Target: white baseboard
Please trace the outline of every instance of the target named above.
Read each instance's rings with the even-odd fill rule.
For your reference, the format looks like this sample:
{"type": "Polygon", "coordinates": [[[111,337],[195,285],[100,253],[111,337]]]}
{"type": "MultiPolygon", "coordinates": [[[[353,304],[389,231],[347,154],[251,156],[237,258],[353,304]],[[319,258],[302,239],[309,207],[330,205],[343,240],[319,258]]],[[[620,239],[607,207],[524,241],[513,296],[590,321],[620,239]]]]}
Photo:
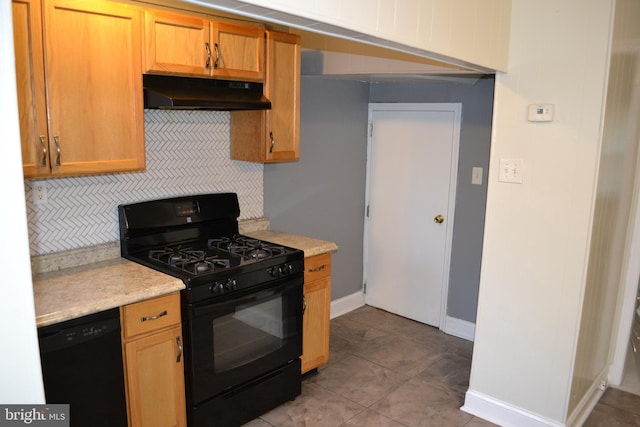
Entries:
{"type": "Polygon", "coordinates": [[[469,341],[474,341],[475,333],[475,323],[452,317],[446,315],[445,319],[445,323],[441,329],[444,332],[450,335],[465,339],[469,341]]]}
{"type": "Polygon", "coordinates": [[[461,409],[463,411],[501,426],[526,427],[565,427],[562,423],[542,417],[493,398],[473,390],[467,390],[465,397],[465,402],[461,409]]]}
{"type": "Polygon", "coordinates": [[[587,392],[567,419],[567,426],[574,427],[578,427],[583,425],[604,393],[606,388],[608,372],[608,367],[607,365],[592,384],[587,392]],[[600,386],[604,383],[604,387],[600,386]]]}
{"type": "Polygon", "coordinates": [[[350,295],[340,298],[331,302],[330,313],[330,318],[332,319],[340,316],[358,308],[365,305],[365,301],[363,292],[359,291],[350,295]]]}

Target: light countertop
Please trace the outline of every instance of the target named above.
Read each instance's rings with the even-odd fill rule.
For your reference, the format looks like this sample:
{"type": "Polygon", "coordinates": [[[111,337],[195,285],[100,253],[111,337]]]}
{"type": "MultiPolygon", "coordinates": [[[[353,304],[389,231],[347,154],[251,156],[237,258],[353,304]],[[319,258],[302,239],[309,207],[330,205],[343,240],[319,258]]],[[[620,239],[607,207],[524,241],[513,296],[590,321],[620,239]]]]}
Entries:
{"type": "Polygon", "coordinates": [[[303,250],[306,257],[317,255],[324,253],[333,253],[337,251],[338,247],[335,243],[299,235],[272,230],[261,230],[245,233],[247,236],[298,249],[303,250]]]}
{"type": "Polygon", "coordinates": [[[174,292],[184,289],[184,283],[180,279],[161,273],[142,265],[120,258],[109,260],[42,274],[34,276],[33,284],[37,326],[41,327],[139,301],[174,292]]]}

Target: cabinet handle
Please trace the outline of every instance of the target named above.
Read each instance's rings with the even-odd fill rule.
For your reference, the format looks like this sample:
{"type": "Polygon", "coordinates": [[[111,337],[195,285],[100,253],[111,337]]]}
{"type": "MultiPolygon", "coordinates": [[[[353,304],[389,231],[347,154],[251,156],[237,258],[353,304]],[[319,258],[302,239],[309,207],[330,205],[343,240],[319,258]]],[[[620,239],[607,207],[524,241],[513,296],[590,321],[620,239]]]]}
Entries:
{"type": "Polygon", "coordinates": [[[272,153],[274,148],[275,142],[272,131],[271,133],[270,131],[269,135],[271,142],[270,148],[269,151],[270,155],[272,153]]]}
{"type": "Polygon", "coordinates": [[[178,363],[182,360],[181,359],[183,352],[183,347],[180,336],[178,336],[176,337],[176,341],[178,348],[178,354],[176,359],[176,363],[178,363]]]}
{"type": "Polygon", "coordinates": [[[145,316],[141,317],[140,321],[143,322],[152,320],[156,320],[168,314],[169,313],[165,310],[154,316],[145,316]]]}
{"type": "Polygon", "coordinates": [[[309,273],[313,273],[321,271],[325,269],[325,265],[322,265],[313,269],[309,269],[308,271],[309,273]]]}
{"type": "Polygon", "coordinates": [[[216,53],[216,59],[215,59],[213,68],[216,69],[220,68],[219,67],[220,59],[221,58],[220,51],[218,43],[214,43],[214,49],[216,53]]]}
{"type": "Polygon", "coordinates": [[[304,315],[306,311],[307,307],[307,304],[306,299],[303,295],[303,299],[302,314],[304,315]]]}
{"type": "Polygon", "coordinates": [[[57,155],[56,157],[55,166],[60,166],[61,164],[61,150],[59,142],[59,136],[54,136],[54,142],[56,146],[56,151],[57,155]]]}
{"type": "Polygon", "coordinates": [[[209,42],[205,42],[206,54],[207,52],[206,68],[209,69],[211,65],[212,53],[211,51],[209,42]]]}
{"type": "Polygon", "coordinates": [[[42,156],[41,165],[43,167],[47,166],[47,152],[45,136],[41,134],[39,138],[42,152],[42,156]]]}

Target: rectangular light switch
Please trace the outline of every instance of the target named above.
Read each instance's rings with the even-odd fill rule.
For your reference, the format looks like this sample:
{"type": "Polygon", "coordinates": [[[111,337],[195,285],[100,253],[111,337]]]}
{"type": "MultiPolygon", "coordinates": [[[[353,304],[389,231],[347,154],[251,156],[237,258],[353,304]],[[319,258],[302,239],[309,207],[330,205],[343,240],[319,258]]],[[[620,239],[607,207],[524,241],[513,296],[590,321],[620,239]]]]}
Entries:
{"type": "Polygon", "coordinates": [[[473,167],[472,170],[472,181],[471,183],[475,185],[482,185],[483,173],[483,168],[479,167],[473,167]]]}

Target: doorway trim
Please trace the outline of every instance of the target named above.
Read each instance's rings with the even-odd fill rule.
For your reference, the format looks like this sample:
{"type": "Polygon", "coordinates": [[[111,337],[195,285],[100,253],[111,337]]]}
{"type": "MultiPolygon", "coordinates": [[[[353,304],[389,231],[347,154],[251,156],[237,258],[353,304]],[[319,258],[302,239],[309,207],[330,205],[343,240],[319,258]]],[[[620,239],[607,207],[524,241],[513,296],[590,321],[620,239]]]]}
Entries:
{"type": "Polygon", "coordinates": [[[364,216],[365,222],[363,244],[363,284],[367,282],[367,273],[369,233],[369,223],[367,219],[367,210],[370,201],[371,161],[372,139],[373,131],[372,116],[375,111],[448,111],[454,112],[454,131],[456,136],[453,140],[451,155],[448,204],[448,217],[453,218],[453,221],[447,221],[445,240],[444,266],[441,301],[440,306],[440,319],[438,329],[445,331],[447,324],[447,307],[450,276],[452,241],[453,243],[453,231],[455,224],[455,210],[460,140],[461,139],[462,103],[369,103],[368,110],[367,151],[364,216]]]}
{"type": "Polygon", "coordinates": [[[624,263],[622,269],[621,286],[618,293],[618,299],[616,321],[614,328],[615,336],[612,345],[612,358],[608,374],[608,381],[617,386],[622,384],[624,376],[626,358],[630,343],[631,330],[634,318],[635,301],[638,293],[640,278],[640,167],[640,150],[636,162],[636,172],[631,212],[627,233],[628,240],[624,263]]]}

